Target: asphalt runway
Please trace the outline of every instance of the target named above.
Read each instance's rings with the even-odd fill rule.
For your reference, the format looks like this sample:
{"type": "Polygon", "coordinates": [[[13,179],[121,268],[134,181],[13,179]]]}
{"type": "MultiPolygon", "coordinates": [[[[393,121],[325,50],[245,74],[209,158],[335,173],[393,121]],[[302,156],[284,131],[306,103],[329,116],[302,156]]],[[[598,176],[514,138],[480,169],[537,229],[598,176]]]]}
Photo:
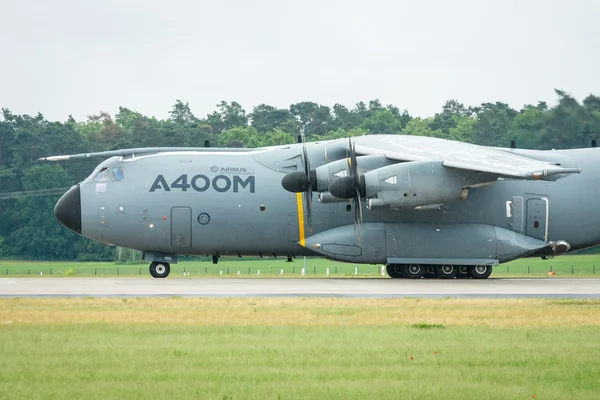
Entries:
{"type": "Polygon", "coordinates": [[[528,279],[448,280],[358,279],[265,279],[195,278],[191,279],[107,278],[0,278],[0,297],[146,297],[169,296],[194,297],[353,297],[376,298],[407,297],[433,298],[444,297],[520,298],[525,297],[552,298],[600,298],[600,279],[554,279],[550,278],[528,279]]]}

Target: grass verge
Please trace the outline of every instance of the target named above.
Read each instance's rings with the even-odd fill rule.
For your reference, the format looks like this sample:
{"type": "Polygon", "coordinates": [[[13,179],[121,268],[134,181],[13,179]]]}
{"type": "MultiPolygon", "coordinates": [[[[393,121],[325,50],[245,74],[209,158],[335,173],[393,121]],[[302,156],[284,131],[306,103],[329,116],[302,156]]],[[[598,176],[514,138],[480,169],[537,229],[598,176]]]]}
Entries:
{"type": "Polygon", "coordinates": [[[596,399],[600,388],[600,368],[598,337],[600,325],[600,302],[591,300],[398,299],[103,299],[0,299],[0,398],[196,398],[219,399],[284,399],[443,398],[450,399],[481,398],[596,399]]]}
{"type": "MultiPolygon", "coordinates": [[[[206,261],[184,261],[171,266],[171,277],[181,277],[185,276],[194,277],[238,276],[267,277],[302,277],[302,269],[305,269],[305,277],[325,277],[329,276],[340,277],[381,277],[381,265],[343,263],[317,258],[307,258],[305,265],[303,259],[297,259],[289,264],[284,258],[258,260],[254,259],[246,259],[224,258],[216,265],[206,261]]],[[[0,276],[44,276],[80,276],[91,277],[96,276],[149,277],[148,263],[137,265],[116,265],[110,262],[85,262],[0,260],[0,276]]],[[[492,277],[547,277],[549,272],[554,272],[554,277],[600,277],[600,255],[573,255],[544,260],[538,258],[522,259],[503,264],[494,268],[492,277]]]]}

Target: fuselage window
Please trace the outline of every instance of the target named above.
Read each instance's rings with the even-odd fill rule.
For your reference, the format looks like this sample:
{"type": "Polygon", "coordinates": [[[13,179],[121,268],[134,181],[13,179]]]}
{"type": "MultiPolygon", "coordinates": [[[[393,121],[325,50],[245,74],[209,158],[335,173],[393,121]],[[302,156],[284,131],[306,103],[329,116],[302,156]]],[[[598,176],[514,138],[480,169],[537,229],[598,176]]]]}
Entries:
{"type": "Polygon", "coordinates": [[[123,168],[124,167],[113,167],[112,170],[112,181],[121,181],[124,179],[123,168]]]}
{"type": "Polygon", "coordinates": [[[95,176],[94,180],[98,182],[107,182],[109,179],[109,173],[108,168],[103,168],[102,170],[98,172],[99,173],[95,176]]]}

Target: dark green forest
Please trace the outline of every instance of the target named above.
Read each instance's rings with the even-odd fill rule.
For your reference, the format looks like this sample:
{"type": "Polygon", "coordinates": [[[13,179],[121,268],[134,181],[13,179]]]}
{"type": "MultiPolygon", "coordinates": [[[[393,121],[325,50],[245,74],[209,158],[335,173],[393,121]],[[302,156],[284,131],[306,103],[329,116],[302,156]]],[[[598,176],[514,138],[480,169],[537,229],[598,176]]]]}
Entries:
{"type": "Polygon", "coordinates": [[[8,108],[3,108],[0,124],[0,257],[55,260],[114,260],[115,249],[80,237],[62,227],[54,218],[53,208],[62,191],[85,178],[100,160],[53,163],[37,161],[38,157],[134,147],[185,146],[203,147],[205,139],[213,146],[236,147],[253,147],[294,143],[302,127],[308,140],[322,140],[369,134],[395,134],[429,136],[486,145],[508,147],[513,139],[519,148],[542,149],[563,149],[585,147],[600,136],[600,97],[591,94],[580,103],[565,91],[556,90],[557,102],[552,107],[544,102],[526,105],[518,111],[501,102],[483,103],[477,106],[466,106],[455,100],[448,100],[434,116],[426,118],[414,117],[407,111],[392,105],[383,105],[378,100],[357,103],[352,110],[338,103],[331,107],[311,102],[300,102],[283,109],[261,103],[248,112],[239,103],[222,101],[210,115],[195,117],[188,103],[177,100],[170,111],[168,119],[157,119],[123,107],[113,116],[104,112],[88,116],[84,122],[70,117],[64,122],[49,121],[40,113],[34,116],[13,114],[8,108]]]}

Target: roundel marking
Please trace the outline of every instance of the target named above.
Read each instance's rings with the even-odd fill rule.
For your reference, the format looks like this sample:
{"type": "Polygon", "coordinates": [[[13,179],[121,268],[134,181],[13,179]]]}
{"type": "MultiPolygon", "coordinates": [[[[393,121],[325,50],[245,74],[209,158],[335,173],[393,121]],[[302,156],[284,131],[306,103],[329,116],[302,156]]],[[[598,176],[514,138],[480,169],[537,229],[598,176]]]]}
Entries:
{"type": "Polygon", "coordinates": [[[210,221],[211,219],[209,214],[204,212],[202,213],[200,213],[197,218],[199,224],[200,223],[202,225],[207,225],[210,221]]]}

